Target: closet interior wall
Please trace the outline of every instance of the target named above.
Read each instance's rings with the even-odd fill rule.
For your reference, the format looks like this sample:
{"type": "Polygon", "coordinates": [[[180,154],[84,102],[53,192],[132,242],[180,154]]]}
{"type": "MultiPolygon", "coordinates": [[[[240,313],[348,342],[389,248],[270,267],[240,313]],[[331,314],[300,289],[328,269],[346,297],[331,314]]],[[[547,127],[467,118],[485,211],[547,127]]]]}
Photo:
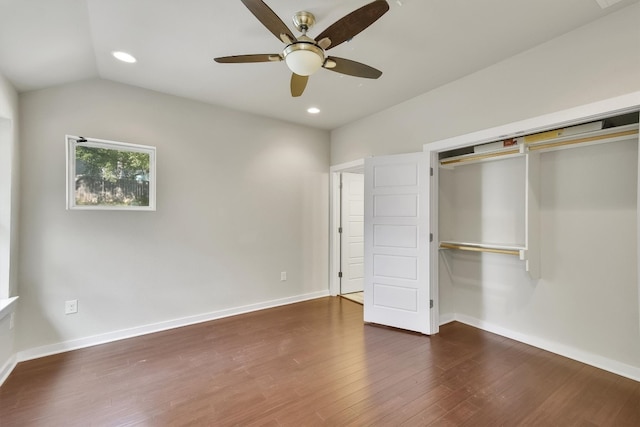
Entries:
{"type": "Polygon", "coordinates": [[[526,262],[518,256],[462,250],[440,249],[438,277],[441,319],[458,319],[471,324],[509,331],[511,335],[531,337],[582,353],[595,355],[640,369],[640,329],[638,283],[638,133],[630,135],[600,144],[576,144],[563,150],[530,152],[521,148],[520,154],[448,168],[440,168],[438,174],[438,232],[440,241],[477,242],[537,250],[540,258],[536,274],[527,273],[526,262]],[[528,219],[534,223],[529,231],[535,230],[535,248],[527,247],[527,180],[534,180],[535,215],[528,219]],[[530,164],[535,170],[527,171],[527,161],[536,159],[530,164]]]}

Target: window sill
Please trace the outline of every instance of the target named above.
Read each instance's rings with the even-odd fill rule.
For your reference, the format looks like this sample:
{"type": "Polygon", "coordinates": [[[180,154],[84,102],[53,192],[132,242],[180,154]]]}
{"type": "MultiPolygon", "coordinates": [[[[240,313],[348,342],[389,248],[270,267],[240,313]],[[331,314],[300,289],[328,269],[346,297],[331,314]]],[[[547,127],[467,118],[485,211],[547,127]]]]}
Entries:
{"type": "Polygon", "coordinates": [[[19,297],[17,296],[13,297],[0,299],[0,320],[4,318],[6,316],[13,312],[15,304],[19,297]]]}

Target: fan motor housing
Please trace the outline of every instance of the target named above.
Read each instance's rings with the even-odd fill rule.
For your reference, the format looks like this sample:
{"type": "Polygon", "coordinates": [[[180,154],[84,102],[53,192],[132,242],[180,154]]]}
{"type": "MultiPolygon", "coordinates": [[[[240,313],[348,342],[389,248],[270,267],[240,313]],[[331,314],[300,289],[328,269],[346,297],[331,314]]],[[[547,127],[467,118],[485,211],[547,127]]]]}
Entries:
{"type": "Polygon", "coordinates": [[[296,29],[302,33],[306,33],[315,23],[315,17],[311,12],[301,11],[296,13],[293,17],[293,23],[296,29]]]}

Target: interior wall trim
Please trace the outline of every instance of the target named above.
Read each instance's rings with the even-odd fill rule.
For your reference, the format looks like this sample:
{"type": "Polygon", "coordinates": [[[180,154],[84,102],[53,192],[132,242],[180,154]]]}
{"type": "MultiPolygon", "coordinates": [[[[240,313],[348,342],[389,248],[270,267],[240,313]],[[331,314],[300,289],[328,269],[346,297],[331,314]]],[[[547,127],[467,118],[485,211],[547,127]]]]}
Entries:
{"type": "Polygon", "coordinates": [[[338,231],[338,227],[340,223],[340,208],[341,204],[340,179],[341,172],[363,173],[364,169],[364,158],[352,161],[331,166],[330,165],[329,208],[330,215],[329,220],[329,243],[330,247],[329,262],[329,290],[332,297],[340,294],[340,280],[338,275],[340,268],[340,236],[338,231]]]}
{"type": "Polygon", "coordinates": [[[0,370],[0,387],[8,377],[13,370],[17,364],[17,358],[15,354],[8,359],[4,365],[0,370]]]}
{"type": "Polygon", "coordinates": [[[20,351],[16,354],[17,363],[51,355],[102,344],[167,330],[214,320],[261,310],[295,303],[329,296],[329,290],[315,292],[274,300],[227,309],[150,324],[137,327],[114,331],[89,337],[65,341],[20,351]]]}
{"type": "Polygon", "coordinates": [[[439,322],[440,326],[456,321],[456,315],[452,313],[444,313],[446,314],[441,314],[439,317],[439,322]]]}
{"type": "Polygon", "coordinates": [[[463,314],[455,313],[453,316],[455,320],[473,327],[530,345],[537,348],[554,353],[603,370],[635,380],[640,382],[640,368],[630,365],[571,346],[515,331],[469,316],[463,314]]]}

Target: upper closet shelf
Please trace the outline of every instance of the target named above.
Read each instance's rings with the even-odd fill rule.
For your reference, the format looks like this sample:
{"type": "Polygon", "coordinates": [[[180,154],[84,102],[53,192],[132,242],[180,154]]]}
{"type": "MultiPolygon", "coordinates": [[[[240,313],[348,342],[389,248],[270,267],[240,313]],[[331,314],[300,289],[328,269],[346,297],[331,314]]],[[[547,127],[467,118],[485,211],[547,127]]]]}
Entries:
{"type": "Polygon", "coordinates": [[[531,151],[542,152],[570,148],[580,145],[590,145],[621,141],[637,135],[639,127],[638,123],[601,129],[603,122],[599,121],[571,127],[513,138],[486,144],[482,144],[467,148],[467,150],[473,149],[473,152],[440,159],[440,166],[444,168],[452,168],[459,165],[501,159],[523,155],[531,151]]]}
{"type": "Polygon", "coordinates": [[[576,145],[590,145],[620,141],[627,139],[638,134],[639,127],[637,123],[585,133],[548,139],[535,142],[527,143],[528,151],[549,151],[567,148],[571,148],[576,145]]]}
{"type": "Polygon", "coordinates": [[[516,157],[525,154],[525,147],[522,142],[522,138],[517,138],[515,144],[505,145],[503,141],[496,143],[482,144],[488,146],[492,146],[488,149],[478,148],[483,146],[477,146],[472,148],[479,150],[472,153],[444,158],[440,160],[440,166],[444,168],[452,168],[461,164],[468,164],[492,160],[503,159],[511,157],[516,157]]]}

